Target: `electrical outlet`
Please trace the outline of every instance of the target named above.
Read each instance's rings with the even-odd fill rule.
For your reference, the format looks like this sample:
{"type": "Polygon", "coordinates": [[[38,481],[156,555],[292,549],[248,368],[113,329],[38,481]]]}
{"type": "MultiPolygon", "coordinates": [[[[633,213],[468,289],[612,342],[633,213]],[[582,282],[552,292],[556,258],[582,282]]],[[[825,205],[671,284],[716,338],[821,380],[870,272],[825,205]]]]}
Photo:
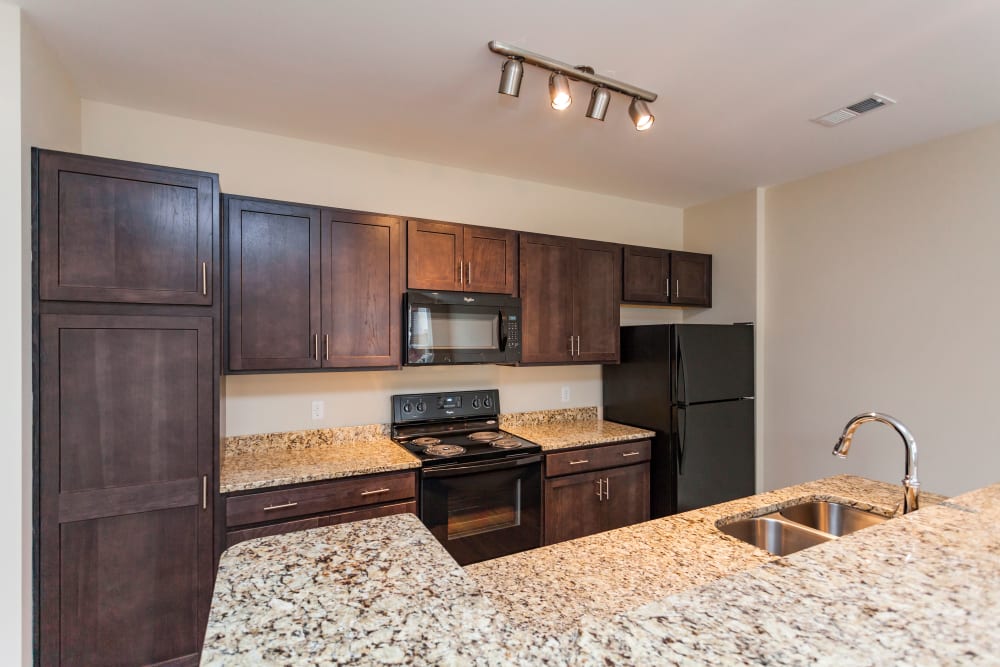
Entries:
{"type": "Polygon", "coordinates": [[[311,407],[312,420],[318,420],[323,418],[324,414],[324,408],[325,406],[324,401],[318,400],[312,402],[311,407]]]}
{"type": "Polygon", "coordinates": [[[570,386],[563,386],[561,389],[561,401],[565,403],[570,401],[570,386]]]}

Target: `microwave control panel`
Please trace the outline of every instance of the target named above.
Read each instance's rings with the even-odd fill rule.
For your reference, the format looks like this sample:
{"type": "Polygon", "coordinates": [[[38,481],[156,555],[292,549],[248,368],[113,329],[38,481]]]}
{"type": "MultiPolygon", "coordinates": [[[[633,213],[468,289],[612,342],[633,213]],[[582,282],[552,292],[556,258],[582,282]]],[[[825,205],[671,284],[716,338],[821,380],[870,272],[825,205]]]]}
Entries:
{"type": "Polygon", "coordinates": [[[520,345],[520,324],[516,315],[511,315],[507,317],[507,348],[517,349],[520,345]]]}

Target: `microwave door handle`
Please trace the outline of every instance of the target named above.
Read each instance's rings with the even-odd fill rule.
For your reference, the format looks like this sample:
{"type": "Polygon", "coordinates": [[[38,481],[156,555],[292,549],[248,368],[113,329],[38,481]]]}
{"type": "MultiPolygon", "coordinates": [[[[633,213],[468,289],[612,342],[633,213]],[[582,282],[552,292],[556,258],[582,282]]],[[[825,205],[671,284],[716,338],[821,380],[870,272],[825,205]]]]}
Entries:
{"type": "Polygon", "coordinates": [[[506,350],[508,340],[508,336],[506,334],[506,318],[502,307],[498,312],[498,340],[499,350],[502,351],[506,350]]]}

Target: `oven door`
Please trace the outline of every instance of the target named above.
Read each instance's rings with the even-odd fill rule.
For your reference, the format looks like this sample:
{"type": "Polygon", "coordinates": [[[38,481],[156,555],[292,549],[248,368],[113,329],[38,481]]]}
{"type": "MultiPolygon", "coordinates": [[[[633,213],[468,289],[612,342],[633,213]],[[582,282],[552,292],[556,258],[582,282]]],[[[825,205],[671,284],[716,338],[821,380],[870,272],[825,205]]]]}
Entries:
{"type": "Polygon", "coordinates": [[[421,293],[407,293],[405,359],[407,365],[459,364],[476,363],[513,363],[519,361],[519,310],[513,298],[494,295],[457,296],[443,293],[427,298],[421,293]]]}
{"type": "Polygon", "coordinates": [[[424,470],[422,476],[421,520],[459,564],[469,564],[541,546],[541,455],[531,455],[488,462],[435,467],[424,470]]]}

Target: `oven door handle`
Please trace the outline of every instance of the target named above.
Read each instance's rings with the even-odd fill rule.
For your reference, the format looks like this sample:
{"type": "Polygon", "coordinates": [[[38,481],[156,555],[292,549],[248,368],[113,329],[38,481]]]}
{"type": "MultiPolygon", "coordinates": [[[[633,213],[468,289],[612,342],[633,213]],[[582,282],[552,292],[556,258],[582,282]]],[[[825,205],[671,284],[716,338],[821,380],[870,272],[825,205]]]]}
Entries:
{"type": "Polygon", "coordinates": [[[476,463],[467,465],[435,467],[423,469],[422,473],[423,477],[448,477],[466,473],[487,471],[509,469],[541,462],[543,456],[539,455],[531,456],[514,459],[508,459],[492,463],[476,463]]]}

